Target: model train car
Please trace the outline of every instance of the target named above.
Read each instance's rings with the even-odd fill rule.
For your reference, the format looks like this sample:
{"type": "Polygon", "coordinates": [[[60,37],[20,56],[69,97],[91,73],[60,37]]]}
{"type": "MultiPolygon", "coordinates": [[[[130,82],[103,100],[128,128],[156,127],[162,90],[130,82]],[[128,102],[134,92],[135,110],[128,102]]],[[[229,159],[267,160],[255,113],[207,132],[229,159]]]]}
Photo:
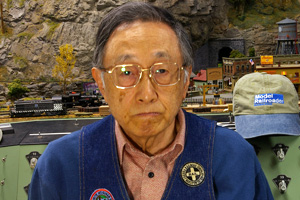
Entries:
{"type": "Polygon", "coordinates": [[[41,100],[21,101],[15,101],[15,104],[10,113],[12,118],[17,117],[27,117],[45,115],[51,116],[54,115],[64,115],[68,112],[66,108],[61,100],[56,100],[50,99],[52,100],[41,100]]]}
{"type": "MultiPolygon", "coordinates": [[[[70,94],[66,95],[64,95],[61,97],[62,101],[67,108],[71,108],[75,106],[80,106],[84,107],[89,106],[98,106],[102,105],[101,96],[97,95],[83,95],[80,93],[71,92],[70,94]]],[[[58,98],[60,98],[59,96],[58,98]]]]}
{"type": "Polygon", "coordinates": [[[10,112],[12,118],[17,117],[28,117],[45,115],[49,116],[58,115],[63,115],[67,114],[67,109],[72,108],[76,106],[86,107],[87,106],[98,106],[103,105],[99,95],[82,95],[79,93],[69,93],[71,94],[60,96],[56,96],[51,99],[47,100],[33,100],[25,101],[21,100],[15,101],[14,106],[10,112]]]}

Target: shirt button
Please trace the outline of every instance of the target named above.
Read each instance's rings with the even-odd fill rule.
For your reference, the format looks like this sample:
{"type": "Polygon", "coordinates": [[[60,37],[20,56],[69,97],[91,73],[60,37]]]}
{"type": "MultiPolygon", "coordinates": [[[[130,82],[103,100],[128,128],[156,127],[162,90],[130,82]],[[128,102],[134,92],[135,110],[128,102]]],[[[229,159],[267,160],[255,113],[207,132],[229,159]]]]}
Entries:
{"type": "Polygon", "coordinates": [[[154,177],[154,173],[153,172],[149,172],[148,175],[149,178],[153,178],[154,177]]]}

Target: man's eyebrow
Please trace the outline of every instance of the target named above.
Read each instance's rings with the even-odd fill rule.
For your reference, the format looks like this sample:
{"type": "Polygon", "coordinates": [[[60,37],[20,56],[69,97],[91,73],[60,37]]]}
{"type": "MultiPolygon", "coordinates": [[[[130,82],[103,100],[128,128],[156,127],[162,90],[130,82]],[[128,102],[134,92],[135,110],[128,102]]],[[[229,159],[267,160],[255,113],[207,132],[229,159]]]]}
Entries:
{"type": "MultiPolygon", "coordinates": [[[[124,54],[119,56],[118,56],[115,61],[117,63],[122,63],[135,57],[133,54],[124,54]]],[[[162,51],[157,51],[159,52],[155,52],[154,55],[157,58],[165,58],[170,59],[170,55],[166,52],[162,51]]]]}
{"type": "Polygon", "coordinates": [[[117,63],[121,63],[134,57],[136,57],[134,55],[130,54],[123,54],[125,55],[121,55],[116,58],[115,62],[117,63]]]}
{"type": "Polygon", "coordinates": [[[160,58],[168,58],[169,60],[170,56],[167,52],[161,51],[158,52],[155,52],[154,55],[155,57],[160,58]]]}

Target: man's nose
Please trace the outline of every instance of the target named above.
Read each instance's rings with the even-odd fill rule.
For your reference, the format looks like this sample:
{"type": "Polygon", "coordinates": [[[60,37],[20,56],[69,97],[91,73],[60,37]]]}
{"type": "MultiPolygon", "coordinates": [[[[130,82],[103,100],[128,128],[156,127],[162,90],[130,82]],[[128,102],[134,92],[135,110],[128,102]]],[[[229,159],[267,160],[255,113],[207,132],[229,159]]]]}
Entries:
{"type": "Polygon", "coordinates": [[[143,70],[142,72],[142,76],[140,82],[137,86],[137,89],[136,98],[138,102],[147,103],[155,102],[156,101],[158,97],[157,92],[155,88],[155,84],[151,77],[150,72],[149,70],[143,70]]]}

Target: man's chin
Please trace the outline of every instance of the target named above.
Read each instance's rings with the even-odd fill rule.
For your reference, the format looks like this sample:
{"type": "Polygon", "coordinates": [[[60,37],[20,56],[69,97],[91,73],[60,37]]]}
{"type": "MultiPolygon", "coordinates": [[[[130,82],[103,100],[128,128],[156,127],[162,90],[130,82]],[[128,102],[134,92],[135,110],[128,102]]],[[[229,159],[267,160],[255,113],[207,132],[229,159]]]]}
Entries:
{"type": "Polygon", "coordinates": [[[160,129],[161,124],[159,123],[154,123],[156,122],[149,123],[151,122],[147,121],[143,123],[134,124],[134,128],[133,126],[131,130],[134,130],[135,135],[141,137],[149,137],[153,136],[157,134],[161,131],[161,127],[160,129]]]}

